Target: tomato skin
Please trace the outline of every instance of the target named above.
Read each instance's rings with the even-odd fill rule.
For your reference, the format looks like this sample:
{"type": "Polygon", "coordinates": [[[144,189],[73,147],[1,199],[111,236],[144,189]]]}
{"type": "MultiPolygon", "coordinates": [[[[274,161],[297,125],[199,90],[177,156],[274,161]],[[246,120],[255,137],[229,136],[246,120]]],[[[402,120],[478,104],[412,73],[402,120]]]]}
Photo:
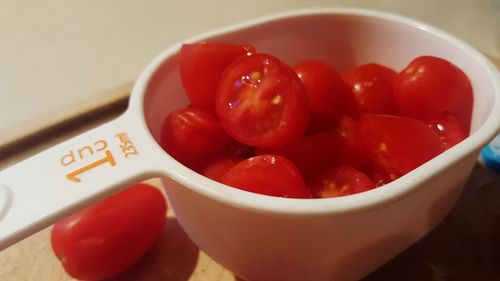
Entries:
{"type": "Polygon", "coordinates": [[[361,133],[375,169],[380,174],[387,180],[393,180],[407,173],[428,161],[443,151],[441,140],[437,133],[436,133],[424,123],[412,118],[399,116],[372,114],[365,114],[360,117],[359,125],[361,133]]]}
{"type": "Polygon", "coordinates": [[[213,180],[218,181],[220,182],[224,175],[232,168],[237,164],[242,161],[243,161],[243,159],[234,157],[227,156],[223,156],[218,158],[217,158],[206,166],[202,171],[202,174],[207,177],[213,180]]]}
{"type": "Polygon", "coordinates": [[[309,110],[305,89],[297,76],[292,69],[273,56],[262,54],[237,58],[226,70],[220,82],[216,97],[216,112],[222,126],[231,137],[244,144],[257,147],[276,147],[290,142],[304,132],[309,118],[309,110]]]}
{"type": "Polygon", "coordinates": [[[264,148],[255,150],[257,155],[261,155],[270,154],[282,156],[294,163],[304,177],[307,178],[318,170],[326,167],[334,163],[340,146],[340,139],[334,132],[328,131],[330,132],[321,132],[308,136],[301,137],[286,145],[275,148],[264,148]]]}
{"type": "Polygon", "coordinates": [[[468,77],[457,67],[451,63],[443,59],[430,56],[421,56],[410,62],[410,64],[397,75],[394,81],[394,95],[398,109],[403,114],[424,121],[428,121],[435,118],[454,107],[460,100],[465,98],[473,91],[468,77]]]}
{"type": "Polygon", "coordinates": [[[188,97],[193,107],[202,109],[212,113],[215,113],[215,96],[218,85],[223,72],[230,63],[238,57],[255,53],[254,47],[247,45],[240,45],[217,43],[200,42],[192,44],[183,44],[180,51],[180,71],[182,82],[188,97]]]}
{"type": "Polygon", "coordinates": [[[75,278],[85,280],[100,280],[114,276],[128,268],[140,259],[154,244],[162,232],[167,208],[165,199],[159,190],[147,184],[137,184],[77,213],[70,216],[54,225],[51,234],[51,241],[53,250],[67,273],[75,278]]]}
{"type": "Polygon", "coordinates": [[[344,115],[340,120],[338,127],[334,131],[337,136],[339,145],[336,154],[336,163],[346,165],[353,166],[362,171],[368,170],[371,165],[365,143],[364,138],[361,134],[358,122],[348,115],[344,115]]]}
{"type": "Polygon", "coordinates": [[[372,64],[365,64],[354,68],[346,72],[343,77],[349,93],[350,93],[354,100],[357,114],[371,113],[382,114],[394,114],[397,112],[393,94],[393,82],[397,74],[394,70],[378,64],[370,63],[372,64]]]}
{"type": "Polygon", "coordinates": [[[456,118],[449,114],[444,114],[438,118],[431,120],[428,125],[436,132],[437,132],[441,139],[443,144],[444,150],[446,150],[452,147],[460,142],[465,139],[467,135],[459,123],[456,118]]]}
{"type": "Polygon", "coordinates": [[[164,150],[181,163],[195,170],[204,165],[204,163],[224,149],[229,141],[229,138],[217,121],[214,116],[202,110],[194,108],[184,108],[173,112],[169,115],[163,125],[161,136],[161,145],[164,150]]]}
{"type": "Polygon", "coordinates": [[[267,195],[279,197],[298,198],[311,198],[311,194],[300,173],[293,163],[284,157],[269,154],[256,156],[245,160],[237,164],[224,175],[221,180],[222,183],[233,187],[252,192],[267,195]]]}
{"type": "Polygon", "coordinates": [[[336,197],[350,195],[374,189],[375,185],[369,177],[352,166],[343,165],[341,166],[331,166],[321,171],[314,176],[312,180],[308,182],[309,186],[314,197],[319,198],[323,198],[336,197]]]}
{"type": "Polygon", "coordinates": [[[342,78],[332,66],[323,62],[314,60],[310,61],[306,61],[293,67],[305,88],[308,98],[309,104],[311,111],[322,116],[330,118],[337,118],[344,114],[346,109],[346,90],[342,78]]]}

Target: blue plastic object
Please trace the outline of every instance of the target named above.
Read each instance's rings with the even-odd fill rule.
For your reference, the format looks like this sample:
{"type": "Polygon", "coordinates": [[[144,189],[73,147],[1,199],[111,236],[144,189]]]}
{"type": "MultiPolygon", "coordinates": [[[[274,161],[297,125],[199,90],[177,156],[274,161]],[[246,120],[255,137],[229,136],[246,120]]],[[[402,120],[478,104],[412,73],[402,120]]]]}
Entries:
{"type": "Polygon", "coordinates": [[[489,143],[486,147],[482,149],[480,155],[485,165],[494,171],[498,173],[500,173],[500,134],[498,134],[493,141],[489,143]]]}

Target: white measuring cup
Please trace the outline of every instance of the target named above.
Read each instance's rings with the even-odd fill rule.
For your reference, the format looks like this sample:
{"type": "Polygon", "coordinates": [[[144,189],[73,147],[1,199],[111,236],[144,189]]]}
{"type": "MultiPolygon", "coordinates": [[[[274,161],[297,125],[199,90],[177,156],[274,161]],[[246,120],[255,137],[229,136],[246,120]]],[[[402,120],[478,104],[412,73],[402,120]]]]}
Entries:
{"type": "Polygon", "coordinates": [[[196,244],[216,261],[243,278],[250,280],[357,280],[387,261],[423,236],[441,220],[455,203],[482,147],[493,138],[499,128],[500,112],[500,88],[494,66],[472,47],[448,34],[419,22],[403,17],[385,13],[355,9],[312,9],[277,14],[212,32],[187,40],[188,42],[209,41],[252,44],[261,52],[273,54],[292,65],[307,59],[320,59],[331,63],[340,71],[362,63],[375,62],[400,70],[415,57],[422,55],[434,55],[450,60],[461,68],[471,80],[475,98],[471,137],[401,178],[381,188],[348,197],[324,199],[293,199],[270,197],[243,191],[220,184],[191,171],[164,152],[158,144],[162,122],[171,111],[187,104],[178,69],[178,54],[180,43],[168,48],[149,64],[134,85],[128,110],[117,119],[69,140],[1,172],[0,177],[0,248],[4,248],[67,215],[136,182],[153,177],[161,177],[177,219],[196,244]]]}

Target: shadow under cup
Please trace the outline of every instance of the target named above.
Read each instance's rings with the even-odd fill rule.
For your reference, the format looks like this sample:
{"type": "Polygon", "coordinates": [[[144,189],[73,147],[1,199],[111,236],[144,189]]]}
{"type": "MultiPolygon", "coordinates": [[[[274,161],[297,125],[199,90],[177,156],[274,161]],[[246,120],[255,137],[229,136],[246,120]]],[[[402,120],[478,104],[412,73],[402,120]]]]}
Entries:
{"type": "MultiPolygon", "coordinates": [[[[194,173],[172,176],[173,171],[163,178],[163,183],[177,218],[192,240],[212,258],[242,278],[253,281],[270,280],[357,280],[371,272],[421,238],[445,216],[455,203],[483,145],[493,133],[493,128],[475,137],[483,125],[492,123],[493,108],[498,105],[498,89],[491,65],[476,51],[449,35],[408,19],[380,13],[355,10],[318,10],[279,15],[237,26],[190,40],[189,42],[204,41],[244,44],[252,44],[259,52],[272,54],[291,65],[310,59],[318,59],[330,63],[340,72],[361,64],[373,62],[385,65],[399,71],[413,59],[422,55],[433,55],[449,60],[462,69],[471,80],[474,92],[474,105],[471,132],[477,132],[467,140],[420,167],[406,176],[384,187],[364,193],[343,198],[309,200],[276,198],[253,194],[223,186],[194,173]],[[437,201],[446,203],[435,207],[437,201]]],[[[189,105],[179,75],[178,45],[166,51],[157,58],[155,71],[147,79],[143,107],[148,128],[155,140],[159,142],[162,123],[171,111],[189,105]]]]}

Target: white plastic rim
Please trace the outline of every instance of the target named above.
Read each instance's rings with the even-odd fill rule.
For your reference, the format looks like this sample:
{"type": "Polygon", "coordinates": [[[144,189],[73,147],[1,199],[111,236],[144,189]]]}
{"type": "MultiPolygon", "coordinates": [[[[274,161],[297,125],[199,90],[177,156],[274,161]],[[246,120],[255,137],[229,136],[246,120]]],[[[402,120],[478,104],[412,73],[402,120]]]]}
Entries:
{"type": "Polygon", "coordinates": [[[165,59],[177,53],[183,42],[198,42],[214,36],[239,30],[286,18],[324,14],[353,15],[376,18],[382,20],[389,21],[419,29],[431,34],[460,48],[464,54],[473,58],[481,68],[487,69],[488,79],[493,84],[495,95],[494,105],[491,113],[483,124],[465,140],[404,176],[382,187],[358,194],[342,197],[318,199],[296,199],[265,196],[236,189],[213,181],[184,167],[174,159],[167,155],[171,167],[179,167],[179,169],[164,170],[164,173],[183,185],[193,190],[223,203],[258,212],[270,212],[300,215],[327,214],[362,211],[392,202],[410,194],[429,179],[437,175],[451,163],[455,163],[474,153],[478,153],[479,149],[492,139],[500,127],[500,85],[496,68],[487,58],[474,48],[461,40],[439,29],[409,18],[389,13],[370,10],[347,8],[320,8],[316,9],[305,9],[280,13],[248,21],[194,37],[175,44],[158,55],[145,69],[138,79],[133,89],[130,104],[132,110],[137,110],[141,112],[140,116],[142,125],[147,127],[143,112],[144,103],[144,96],[148,83],[152,76],[165,59]]]}

